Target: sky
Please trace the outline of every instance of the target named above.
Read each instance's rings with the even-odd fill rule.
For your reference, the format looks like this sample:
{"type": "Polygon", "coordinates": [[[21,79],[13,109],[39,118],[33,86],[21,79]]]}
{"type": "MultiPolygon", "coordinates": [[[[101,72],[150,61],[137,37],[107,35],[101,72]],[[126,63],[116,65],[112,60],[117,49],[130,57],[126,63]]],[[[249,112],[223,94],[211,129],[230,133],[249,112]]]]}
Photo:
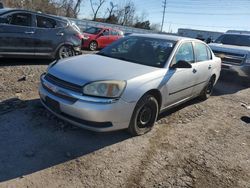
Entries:
{"type": "MultiPolygon", "coordinates": [[[[167,32],[177,32],[178,28],[185,28],[224,32],[228,30],[250,30],[250,0],[183,0],[166,0],[167,4],[166,5],[165,21],[164,23],[163,30],[167,32]]],[[[143,12],[147,14],[147,19],[152,23],[161,24],[162,20],[163,12],[163,4],[164,0],[132,0],[135,5],[137,14],[140,16],[143,12]]],[[[89,0],[85,0],[81,8],[80,18],[86,18],[91,19],[92,13],[90,5],[89,0]]],[[[115,4],[119,4],[125,0],[107,0],[107,1],[100,11],[99,17],[104,16],[108,6],[111,1],[115,4]]]]}

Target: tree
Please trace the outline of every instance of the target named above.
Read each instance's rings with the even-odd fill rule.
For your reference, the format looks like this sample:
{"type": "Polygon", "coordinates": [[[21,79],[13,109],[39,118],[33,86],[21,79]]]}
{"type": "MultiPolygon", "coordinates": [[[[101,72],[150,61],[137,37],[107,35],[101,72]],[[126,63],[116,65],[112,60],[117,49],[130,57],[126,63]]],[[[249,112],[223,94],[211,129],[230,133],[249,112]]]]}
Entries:
{"type": "Polygon", "coordinates": [[[132,26],[134,21],[135,13],[136,11],[135,6],[133,2],[129,0],[130,1],[126,1],[120,4],[116,14],[117,14],[118,22],[119,24],[123,25],[132,26]]]}
{"type": "Polygon", "coordinates": [[[3,2],[6,7],[17,8],[21,8],[29,10],[38,11],[40,11],[44,13],[53,14],[61,16],[64,16],[77,18],[78,14],[80,11],[80,6],[83,1],[84,0],[14,0],[3,0],[3,2]]]}
{"type": "Polygon", "coordinates": [[[140,22],[135,23],[134,27],[144,29],[146,29],[150,30],[150,24],[149,20],[146,20],[148,21],[140,22]]]}
{"type": "Polygon", "coordinates": [[[107,0],[100,0],[96,1],[94,0],[90,0],[91,8],[94,15],[93,18],[94,22],[95,21],[97,17],[97,15],[100,9],[106,1],[107,0]]]}

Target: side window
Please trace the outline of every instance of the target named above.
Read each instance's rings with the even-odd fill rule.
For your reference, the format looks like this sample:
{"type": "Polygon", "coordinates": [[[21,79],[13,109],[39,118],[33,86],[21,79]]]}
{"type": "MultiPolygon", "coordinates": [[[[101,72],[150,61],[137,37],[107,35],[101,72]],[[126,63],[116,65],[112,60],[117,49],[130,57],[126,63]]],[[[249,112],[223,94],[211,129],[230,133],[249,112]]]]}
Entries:
{"type": "Polygon", "coordinates": [[[103,33],[103,36],[108,36],[109,34],[109,30],[105,30],[103,33]]]}
{"type": "Polygon", "coordinates": [[[55,20],[41,16],[36,16],[37,23],[37,27],[42,28],[56,28],[56,24],[57,25],[55,20]]]}
{"type": "Polygon", "coordinates": [[[187,43],[182,44],[178,50],[177,51],[171,63],[171,66],[175,64],[179,61],[182,60],[190,63],[194,63],[195,62],[194,59],[194,55],[193,46],[191,42],[187,42],[187,43]]]}
{"type": "Polygon", "coordinates": [[[119,34],[117,31],[113,30],[111,31],[111,35],[116,36],[120,35],[119,34]]]}
{"type": "Polygon", "coordinates": [[[27,13],[15,13],[11,15],[9,15],[6,17],[7,21],[7,24],[13,25],[24,26],[31,26],[32,24],[32,15],[27,13]]]}
{"type": "Polygon", "coordinates": [[[210,57],[209,57],[206,45],[197,42],[194,47],[196,56],[196,62],[207,61],[205,60],[210,60],[210,57]]]}

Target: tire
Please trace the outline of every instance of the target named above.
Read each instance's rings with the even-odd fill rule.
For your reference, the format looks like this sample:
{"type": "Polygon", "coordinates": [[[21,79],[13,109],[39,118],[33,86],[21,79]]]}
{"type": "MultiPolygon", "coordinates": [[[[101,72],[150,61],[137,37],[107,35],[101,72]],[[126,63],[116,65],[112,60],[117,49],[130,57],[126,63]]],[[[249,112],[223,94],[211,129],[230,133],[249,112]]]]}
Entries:
{"type": "Polygon", "coordinates": [[[134,136],[142,135],[150,131],[154,125],[155,121],[157,120],[159,108],[158,105],[158,103],[155,97],[151,95],[145,95],[139,100],[134,110],[129,126],[128,131],[134,136]]]}
{"type": "Polygon", "coordinates": [[[211,95],[213,90],[215,81],[215,77],[211,77],[209,81],[201,93],[200,96],[201,99],[204,100],[208,99],[211,95]]]}
{"type": "Polygon", "coordinates": [[[71,46],[67,45],[64,45],[60,47],[57,54],[57,59],[63,59],[69,57],[75,56],[75,52],[71,46]]]}
{"type": "Polygon", "coordinates": [[[98,49],[98,45],[96,41],[91,41],[89,45],[89,50],[94,51],[96,51],[98,49]]]}

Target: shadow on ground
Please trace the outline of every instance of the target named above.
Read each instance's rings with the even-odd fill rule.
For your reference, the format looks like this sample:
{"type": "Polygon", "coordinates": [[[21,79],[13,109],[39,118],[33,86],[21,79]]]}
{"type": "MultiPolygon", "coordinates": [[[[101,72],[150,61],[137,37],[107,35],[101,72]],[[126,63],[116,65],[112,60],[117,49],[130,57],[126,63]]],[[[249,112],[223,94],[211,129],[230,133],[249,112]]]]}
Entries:
{"type": "Polygon", "coordinates": [[[250,80],[246,79],[248,78],[243,78],[238,76],[234,74],[230,74],[222,73],[220,78],[215,86],[214,90],[212,95],[214,96],[218,96],[232,94],[236,93],[239,91],[246,89],[250,87],[250,80]]]}
{"type": "Polygon", "coordinates": [[[12,66],[29,65],[47,65],[53,61],[54,60],[48,59],[29,59],[13,58],[0,58],[0,66],[12,66]]]}
{"type": "Polygon", "coordinates": [[[106,133],[96,133],[74,127],[64,123],[48,112],[43,108],[38,100],[22,101],[16,99],[12,99],[7,101],[3,101],[0,105],[0,126],[0,182],[24,176],[53,166],[80,157],[98,150],[105,147],[122,141],[131,137],[126,131],[122,131],[106,133]],[[12,103],[15,101],[16,105],[12,103]]]}

